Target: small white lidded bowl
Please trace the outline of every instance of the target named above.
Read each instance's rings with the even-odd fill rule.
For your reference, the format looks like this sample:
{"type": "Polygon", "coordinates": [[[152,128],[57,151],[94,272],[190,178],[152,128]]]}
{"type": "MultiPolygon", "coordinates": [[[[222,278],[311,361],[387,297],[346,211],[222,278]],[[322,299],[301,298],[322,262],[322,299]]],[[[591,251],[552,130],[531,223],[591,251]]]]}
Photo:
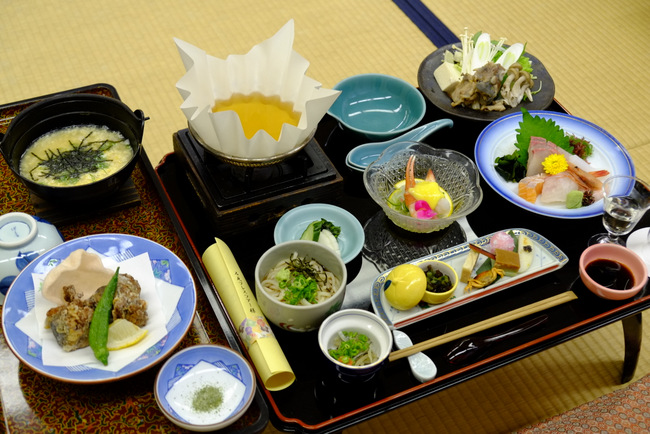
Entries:
{"type": "Polygon", "coordinates": [[[253,400],[256,388],[256,379],[250,364],[238,353],[228,348],[217,345],[197,345],[185,349],[173,355],[162,367],[157,376],[154,389],[156,401],[160,409],[167,418],[177,426],[193,431],[205,432],[221,429],[232,424],[246,412],[253,400]]]}

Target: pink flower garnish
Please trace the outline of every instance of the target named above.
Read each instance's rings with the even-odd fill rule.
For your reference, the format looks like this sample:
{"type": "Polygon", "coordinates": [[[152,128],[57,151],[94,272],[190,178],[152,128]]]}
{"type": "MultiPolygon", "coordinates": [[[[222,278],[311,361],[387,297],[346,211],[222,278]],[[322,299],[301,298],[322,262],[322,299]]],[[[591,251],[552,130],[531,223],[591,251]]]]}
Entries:
{"type": "Polygon", "coordinates": [[[424,200],[415,201],[414,208],[416,212],[416,217],[420,219],[432,219],[436,217],[437,213],[431,209],[428,203],[424,200]]]}

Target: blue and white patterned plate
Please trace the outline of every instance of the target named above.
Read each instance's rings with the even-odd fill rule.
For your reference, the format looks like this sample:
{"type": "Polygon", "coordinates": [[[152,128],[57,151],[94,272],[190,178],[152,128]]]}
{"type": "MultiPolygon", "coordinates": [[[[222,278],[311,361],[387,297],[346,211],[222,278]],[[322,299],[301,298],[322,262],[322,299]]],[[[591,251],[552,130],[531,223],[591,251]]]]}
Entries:
{"type": "MultiPolygon", "coordinates": [[[[538,203],[533,204],[518,196],[518,184],[514,182],[507,182],[498,174],[495,168],[495,158],[510,154],[515,150],[516,136],[523,115],[519,112],[498,119],[492,122],[482,131],[477,140],[475,148],[475,160],[481,174],[487,183],[500,195],[516,205],[535,213],[552,217],[569,218],[587,218],[602,214],[603,206],[601,200],[589,206],[574,209],[569,209],[560,205],[542,205],[538,203]]],[[[547,111],[530,111],[530,115],[552,120],[568,134],[587,139],[593,144],[594,152],[588,161],[595,170],[605,169],[609,171],[610,175],[627,175],[634,176],[635,170],[632,158],[624,147],[610,134],[602,128],[588,121],[563,113],[547,111]]]]}
{"type": "MultiPolygon", "coordinates": [[[[384,320],[390,326],[398,328],[423,320],[442,312],[476,300],[534,278],[544,275],[561,268],[568,262],[568,258],[560,249],[547,239],[532,231],[525,229],[506,229],[505,232],[511,232],[518,236],[524,234],[533,242],[534,258],[530,267],[523,273],[502,277],[493,284],[483,289],[475,289],[468,293],[464,293],[465,283],[459,282],[451,298],[446,302],[434,305],[420,304],[409,310],[401,311],[394,308],[389,304],[384,293],[385,282],[392,268],[385,271],[378,276],[373,283],[371,291],[371,301],[374,312],[384,320]]],[[[469,251],[469,243],[465,243],[410,262],[416,264],[425,260],[439,260],[451,265],[460,278],[462,268],[469,251]]],[[[480,247],[489,244],[491,238],[494,233],[468,242],[480,247]]],[[[484,261],[479,257],[476,268],[484,261]]]]}
{"type": "Polygon", "coordinates": [[[197,345],[185,349],[175,354],[162,366],[156,379],[154,391],[158,405],[167,418],[178,426],[195,431],[210,431],[223,428],[231,424],[244,414],[252,402],[256,388],[255,376],[250,365],[242,356],[231,349],[217,345],[197,345]],[[193,407],[194,398],[207,386],[220,394],[221,404],[210,410],[199,411],[193,407]]]}
{"type": "Polygon", "coordinates": [[[2,329],[9,347],[20,360],[34,370],[46,376],[62,381],[74,383],[93,384],[113,381],[125,378],[146,370],[166,358],[178,345],[189,329],[196,310],[196,291],[193,278],[186,266],[175,254],[166,248],[150,240],[132,235],[118,234],[97,234],[70,240],[47,251],[30,263],[16,278],[7,292],[2,313],[2,329]],[[32,273],[45,273],[55,264],[61,262],[77,249],[91,249],[118,262],[143,254],[148,253],[155,278],[162,280],[182,288],[182,292],[174,313],[167,326],[167,335],[149,349],[136,360],[116,372],[80,366],[72,367],[44,365],[41,354],[41,346],[17,327],[17,323],[34,308],[34,289],[32,273]]]}

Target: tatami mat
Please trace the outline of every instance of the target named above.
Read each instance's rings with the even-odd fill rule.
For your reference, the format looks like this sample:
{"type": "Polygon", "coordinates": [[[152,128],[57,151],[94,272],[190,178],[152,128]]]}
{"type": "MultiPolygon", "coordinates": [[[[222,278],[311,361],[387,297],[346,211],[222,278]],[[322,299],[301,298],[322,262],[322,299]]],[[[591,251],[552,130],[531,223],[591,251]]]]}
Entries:
{"type": "Polygon", "coordinates": [[[203,49],[215,57],[224,58],[231,54],[244,54],[256,44],[272,36],[290,19],[295,19],[295,50],[311,62],[307,75],[330,88],[346,76],[369,72],[378,72],[399,76],[415,84],[418,63],[435,48],[432,44],[391,0],[282,1],[228,0],[163,0],[154,2],[119,0],[104,2],[67,1],[63,3],[36,0],[27,2],[5,2],[0,15],[0,42],[3,54],[0,58],[0,102],[9,102],[98,82],[108,82],[117,88],[123,101],[133,109],[140,108],[152,119],[146,123],[144,145],[152,161],[156,164],[164,154],[172,150],[171,134],[186,127],[186,120],[179,108],[182,100],[174,84],[186,73],[172,38],[177,37],[203,49]],[[23,20],[15,17],[30,17],[23,20]]]}
{"type": "MultiPolygon", "coordinates": [[[[436,48],[391,0],[266,0],[161,0],[154,2],[139,0],[113,0],[104,2],[29,0],[3,3],[0,18],[0,104],[100,82],[113,84],[129,107],[142,109],[150,119],[146,124],[144,146],[154,165],[172,149],[171,134],[187,125],[179,107],[182,101],[174,85],[185,72],[172,38],[177,37],[202,48],[216,57],[245,53],[255,44],[271,36],[290,19],[295,19],[295,49],[311,62],[307,74],[329,88],[347,76],[371,71],[395,75],[417,85],[416,71],[423,58],[436,48]]],[[[470,0],[426,0],[422,1],[457,35],[466,27],[507,37],[509,42],[527,42],[529,51],[542,60],[556,82],[556,98],[573,114],[600,125],[620,140],[633,156],[639,176],[650,180],[650,125],[645,116],[650,89],[645,83],[650,62],[647,42],[650,38],[650,4],[644,0],[617,2],[614,8],[609,1],[569,2],[562,0],[496,5],[479,4],[470,0]]],[[[613,325],[346,430],[350,433],[437,432],[508,432],[573,407],[617,388],[624,351],[620,324],[613,325]]],[[[643,350],[635,379],[650,372],[649,327],[646,323],[643,350]]]]}
{"type": "Polygon", "coordinates": [[[511,7],[478,7],[473,0],[422,0],[455,34],[461,34],[466,26],[472,33],[480,30],[488,32],[495,38],[505,37],[509,43],[526,42],[526,50],[542,61],[554,80],[556,87],[556,98],[570,113],[599,125],[619,140],[628,150],[635,161],[639,177],[650,180],[650,123],[646,118],[646,102],[650,97],[650,88],[643,83],[650,63],[650,53],[647,48],[650,35],[650,3],[643,0],[627,0],[613,4],[607,1],[569,2],[562,0],[546,0],[542,2],[523,2],[511,7]]]}

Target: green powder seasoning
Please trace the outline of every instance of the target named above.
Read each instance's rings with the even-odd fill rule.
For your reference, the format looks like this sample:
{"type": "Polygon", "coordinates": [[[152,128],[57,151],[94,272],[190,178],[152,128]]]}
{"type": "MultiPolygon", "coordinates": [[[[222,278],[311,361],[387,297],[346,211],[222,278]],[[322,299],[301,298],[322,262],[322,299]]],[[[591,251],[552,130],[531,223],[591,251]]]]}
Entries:
{"type": "Polygon", "coordinates": [[[192,408],[194,411],[203,413],[212,411],[217,409],[222,405],[223,399],[223,395],[221,389],[215,386],[207,385],[196,391],[192,399],[192,408]]]}

